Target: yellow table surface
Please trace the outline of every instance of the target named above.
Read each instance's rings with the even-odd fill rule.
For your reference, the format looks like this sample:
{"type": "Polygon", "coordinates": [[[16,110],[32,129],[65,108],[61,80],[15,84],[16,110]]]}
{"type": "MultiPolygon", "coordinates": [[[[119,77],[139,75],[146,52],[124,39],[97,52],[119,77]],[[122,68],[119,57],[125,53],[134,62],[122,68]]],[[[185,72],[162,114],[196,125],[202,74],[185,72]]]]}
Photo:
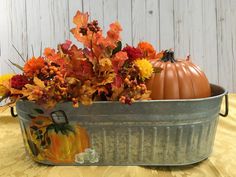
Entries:
{"type": "Polygon", "coordinates": [[[165,177],[202,177],[200,176],[209,177],[236,177],[236,94],[229,94],[229,107],[230,111],[227,118],[220,117],[219,125],[218,126],[212,155],[206,160],[200,163],[192,165],[179,167],[154,167],[148,168],[136,166],[89,166],[85,167],[71,166],[49,166],[41,165],[32,161],[26,154],[24,147],[19,124],[17,119],[10,117],[9,111],[0,114],[0,177],[59,177],[121,177],[165,177]]]}

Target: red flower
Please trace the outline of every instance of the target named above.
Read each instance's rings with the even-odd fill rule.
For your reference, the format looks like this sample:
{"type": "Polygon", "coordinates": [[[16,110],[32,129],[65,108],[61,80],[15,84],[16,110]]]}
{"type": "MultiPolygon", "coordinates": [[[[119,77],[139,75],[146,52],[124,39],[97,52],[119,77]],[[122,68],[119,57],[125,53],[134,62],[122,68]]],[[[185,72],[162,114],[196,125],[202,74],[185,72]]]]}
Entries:
{"type": "Polygon", "coordinates": [[[129,58],[129,59],[134,60],[138,58],[142,58],[143,55],[141,50],[138,48],[132,47],[128,45],[127,45],[122,51],[126,52],[129,58]]]}
{"type": "Polygon", "coordinates": [[[10,81],[11,85],[11,87],[16,89],[21,90],[25,85],[29,83],[28,80],[28,78],[26,76],[22,75],[16,75],[12,77],[10,81]]]}

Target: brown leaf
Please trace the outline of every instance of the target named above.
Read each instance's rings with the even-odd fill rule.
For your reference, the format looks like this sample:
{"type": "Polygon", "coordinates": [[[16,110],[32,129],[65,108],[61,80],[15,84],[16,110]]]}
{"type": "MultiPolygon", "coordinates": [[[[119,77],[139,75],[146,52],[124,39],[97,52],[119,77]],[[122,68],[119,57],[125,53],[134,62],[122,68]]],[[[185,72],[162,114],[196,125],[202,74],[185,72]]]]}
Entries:
{"type": "Polygon", "coordinates": [[[112,89],[113,93],[111,97],[112,102],[113,101],[115,101],[119,100],[120,95],[121,95],[124,90],[124,88],[122,84],[121,87],[113,87],[112,89]]]}
{"type": "Polygon", "coordinates": [[[23,67],[15,63],[10,60],[9,61],[10,63],[22,71],[23,71],[23,67]]]}

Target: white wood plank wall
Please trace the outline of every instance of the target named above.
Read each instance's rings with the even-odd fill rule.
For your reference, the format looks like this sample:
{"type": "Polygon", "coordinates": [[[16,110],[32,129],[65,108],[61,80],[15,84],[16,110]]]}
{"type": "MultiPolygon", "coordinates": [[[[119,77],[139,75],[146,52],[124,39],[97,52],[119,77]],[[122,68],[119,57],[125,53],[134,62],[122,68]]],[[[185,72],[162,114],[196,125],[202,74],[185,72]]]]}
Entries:
{"type": "Polygon", "coordinates": [[[12,44],[20,51],[21,55],[25,58],[33,55],[32,48],[34,49],[34,55],[39,55],[41,46],[44,47],[50,46],[55,47],[59,43],[69,39],[78,44],[77,42],[69,32],[69,29],[73,27],[72,19],[77,9],[90,12],[91,19],[97,18],[101,26],[106,31],[109,25],[112,21],[119,20],[123,27],[123,43],[136,45],[141,40],[145,40],[150,42],[159,50],[169,48],[174,48],[176,52],[176,56],[184,56],[191,54],[193,61],[201,67],[206,73],[211,83],[219,84],[225,87],[231,92],[236,92],[236,0],[0,0],[0,74],[12,72],[9,66],[8,58],[17,63],[24,64],[12,46],[12,44]]]}

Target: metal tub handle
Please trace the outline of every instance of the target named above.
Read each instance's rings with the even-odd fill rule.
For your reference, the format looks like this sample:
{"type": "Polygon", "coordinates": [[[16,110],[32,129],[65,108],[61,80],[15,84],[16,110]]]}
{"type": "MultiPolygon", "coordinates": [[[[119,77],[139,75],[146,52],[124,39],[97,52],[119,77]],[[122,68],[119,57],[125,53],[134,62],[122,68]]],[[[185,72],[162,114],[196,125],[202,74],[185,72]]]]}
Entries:
{"type": "Polygon", "coordinates": [[[228,105],[228,94],[226,94],[225,97],[225,113],[224,114],[220,113],[218,114],[223,117],[227,117],[228,115],[229,110],[228,105]]]}
{"type": "Polygon", "coordinates": [[[11,107],[10,110],[12,118],[13,117],[17,117],[18,115],[15,113],[14,108],[15,107],[11,107]]]}

